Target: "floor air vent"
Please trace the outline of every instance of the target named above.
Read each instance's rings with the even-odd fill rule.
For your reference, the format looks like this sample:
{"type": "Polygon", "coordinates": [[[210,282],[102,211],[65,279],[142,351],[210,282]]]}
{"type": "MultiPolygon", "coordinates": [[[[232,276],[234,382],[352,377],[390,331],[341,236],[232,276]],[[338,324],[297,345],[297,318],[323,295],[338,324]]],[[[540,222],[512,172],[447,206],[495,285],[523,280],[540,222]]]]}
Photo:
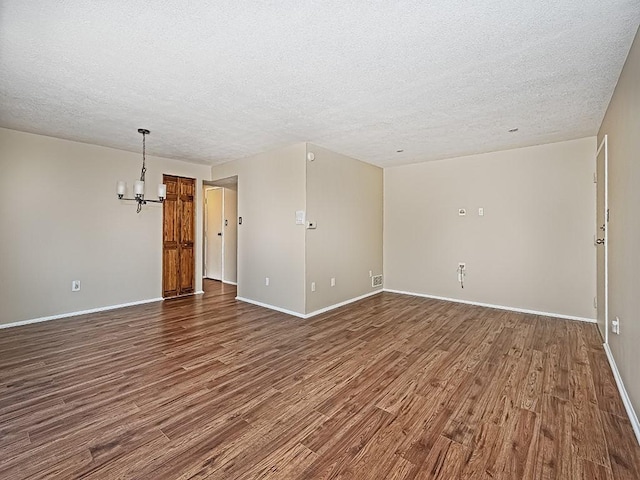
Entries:
{"type": "Polygon", "coordinates": [[[382,275],[376,275],[372,277],[372,287],[378,287],[383,286],[383,279],[382,275]]]}

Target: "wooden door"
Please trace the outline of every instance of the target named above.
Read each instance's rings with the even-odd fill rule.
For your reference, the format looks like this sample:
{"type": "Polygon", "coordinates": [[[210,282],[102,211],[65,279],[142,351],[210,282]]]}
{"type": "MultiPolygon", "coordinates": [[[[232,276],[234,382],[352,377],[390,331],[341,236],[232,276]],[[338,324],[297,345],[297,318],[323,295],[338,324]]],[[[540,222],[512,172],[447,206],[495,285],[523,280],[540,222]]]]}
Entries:
{"type": "Polygon", "coordinates": [[[167,192],[163,207],[163,298],[193,293],[195,289],[195,260],[194,249],[195,227],[195,179],[167,175],[163,175],[163,182],[167,187],[167,192]]]}

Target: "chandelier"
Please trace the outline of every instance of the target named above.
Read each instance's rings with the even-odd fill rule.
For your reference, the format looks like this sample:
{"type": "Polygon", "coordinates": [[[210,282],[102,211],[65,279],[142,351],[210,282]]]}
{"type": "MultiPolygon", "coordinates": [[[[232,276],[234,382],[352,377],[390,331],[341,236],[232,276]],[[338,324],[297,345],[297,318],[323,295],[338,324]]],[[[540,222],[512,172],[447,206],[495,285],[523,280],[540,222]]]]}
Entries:
{"type": "Polygon", "coordinates": [[[143,137],[143,147],[142,166],[140,178],[134,182],[134,198],[125,198],[127,187],[126,181],[117,181],[117,195],[119,200],[132,200],[137,202],[137,213],[140,213],[142,206],[148,202],[157,203],[162,203],[166,197],[166,184],[159,184],[157,190],[158,200],[145,199],[144,191],[145,187],[146,161],[146,135],[150,134],[150,131],[146,129],[138,129],[138,131],[143,137]]]}

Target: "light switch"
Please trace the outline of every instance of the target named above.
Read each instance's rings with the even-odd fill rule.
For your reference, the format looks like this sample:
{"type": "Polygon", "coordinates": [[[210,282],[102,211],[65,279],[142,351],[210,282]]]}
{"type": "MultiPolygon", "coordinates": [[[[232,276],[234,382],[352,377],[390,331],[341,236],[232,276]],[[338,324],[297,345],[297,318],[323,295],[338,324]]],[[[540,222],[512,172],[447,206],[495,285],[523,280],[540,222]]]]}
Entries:
{"type": "Polygon", "coordinates": [[[478,210],[478,215],[480,216],[484,216],[484,209],[483,207],[479,207],[478,210]]]}
{"type": "Polygon", "coordinates": [[[305,223],[305,212],[303,211],[296,211],[295,214],[295,223],[298,225],[304,225],[305,223]]]}

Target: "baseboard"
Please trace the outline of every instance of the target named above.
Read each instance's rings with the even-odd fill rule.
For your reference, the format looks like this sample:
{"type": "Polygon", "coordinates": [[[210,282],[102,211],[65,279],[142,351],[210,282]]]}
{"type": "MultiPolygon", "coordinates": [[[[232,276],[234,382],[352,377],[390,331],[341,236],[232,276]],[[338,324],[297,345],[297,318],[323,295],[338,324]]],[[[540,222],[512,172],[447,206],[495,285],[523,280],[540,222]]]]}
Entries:
{"type": "Polygon", "coordinates": [[[604,343],[603,346],[610,366],[620,394],[638,443],[640,446],[640,423],[636,414],[621,377],[612,353],[608,344],[604,343]]]}
{"type": "Polygon", "coordinates": [[[581,321],[591,323],[597,323],[597,319],[591,319],[584,317],[573,316],[555,313],[532,310],[485,303],[464,300],[446,297],[432,295],[419,293],[389,289],[385,288],[384,291],[387,292],[421,297],[459,303],[485,307],[522,313],[533,314],[571,320],[581,321]]]}
{"type": "Polygon", "coordinates": [[[300,318],[305,318],[304,314],[275,306],[261,302],[246,298],[237,296],[235,298],[236,300],[251,304],[273,310],[300,318]]]}
{"type": "Polygon", "coordinates": [[[198,291],[197,291],[192,294],[197,295],[198,295],[206,293],[202,290],[198,291]]]}
{"type": "Polygon", "coordinates": [[[357,297],[352,298],[342,302],[320,309],[312,312],[305,315],[304,318],[309,318],[329,311],[355,302],[369,297],[377,294],[382,293],[383,289],[379,289],[357,297]]]}
{"type": "Polygon", "coordinates": [[[216,281],[220,281],[221,283],[228,284],[232,285],[237,286],[237,282],[233,282],[221,279],[217,279],[205,276],[202,278],[205,279],[216,281]]]}
{"type": "Polygon", "coordinates": [[[312,312],[307,314],[296,312],[253,300],[242,297],[236,297],[237,300],[259,306],[304,319],[307,319],[312,317],[329,311],[366,298],[380,293],[384,290],[379,289],[378,290],[356,297],[347,300],[312,312]]]}
{"type": "Polygon", "coordinates": [[[70,317],[94,313],[132,306],[161,301],[163,301],[162,297],[149,299],[102,307],[72,312],[37,318],[2,324],[0,324],[0,329],[8,328],[37,323],[53,320],[70,317]]]}

